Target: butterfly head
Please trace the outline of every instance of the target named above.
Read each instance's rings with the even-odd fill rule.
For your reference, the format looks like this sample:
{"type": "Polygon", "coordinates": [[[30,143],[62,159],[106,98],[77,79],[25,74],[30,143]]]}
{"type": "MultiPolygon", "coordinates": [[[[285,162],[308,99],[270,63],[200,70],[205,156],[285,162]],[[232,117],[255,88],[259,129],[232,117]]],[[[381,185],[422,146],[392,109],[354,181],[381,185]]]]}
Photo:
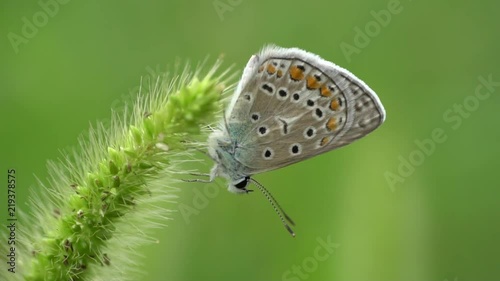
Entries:
{"type": "Polygon", "coordinates": [[[246,189],[250,182],[250,177],[248,176],[243,177],[245,178],[235,179],[237,180],[232,180],[229,182],[228,189],[230,192],[237,193],[248,193],[254,191],[252,190],[246,189]]]}
{"type": "Polygon", "coordinates": [[[239,164],[238,163],[234,156],[234,142],[221,130],[216,130],[209,136],[209,147],[208,151],[210,156],[214,161],[216,163],[211,172],[211,177],[221,176],[227,178],[229,182],[228,187],[228,191],[235,193],[248,193],[252,191],[246,188],[250,182],[250,177],[239,172],[237,168],[239,164]]]}

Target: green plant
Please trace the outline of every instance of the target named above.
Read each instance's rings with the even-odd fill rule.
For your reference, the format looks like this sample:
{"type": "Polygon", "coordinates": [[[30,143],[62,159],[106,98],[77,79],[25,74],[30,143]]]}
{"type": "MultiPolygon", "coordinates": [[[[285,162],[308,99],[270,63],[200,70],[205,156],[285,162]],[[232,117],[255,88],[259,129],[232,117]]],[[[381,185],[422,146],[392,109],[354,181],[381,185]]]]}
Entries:
{"type": "MultiPolygon", "coordinates": [[[[42,192],[33,193],[29,206],[33,214],[24,216],[23,224],[32,226],[23,232],[20,239],[24,253],[19,256],[19,271],[14,276],[27,280],[100,280],[127,279],[123,271],[136,268],[132,250],[144,242],[153,241],[147,234],[147,230],[165,223],[169,211],[158,206],[159,202],[175,200],[175,173],[179,173],[179,164],[192,158],[193,151],[202,147],[208,132],[206,125],[213,123],[220,112],[220,99],[226,83],[231,79],[226,73],[215,76],[220,60],[205,75],[201,75],[200,68],[193,72],[185,68],[181,75],[170,77],[166,75],[151,78],[151,82],[142,87],[133,105],[126,107],[121,114],[114,112],[109,127],[100,123],[90,129],[87,137],[80,140],[80,147],[57,162],[49,162],[50,178],[47,185],[43,185],[42,192]]],[[[13,275],[5,271],[0,274],[11,280],[13,275]]]]}

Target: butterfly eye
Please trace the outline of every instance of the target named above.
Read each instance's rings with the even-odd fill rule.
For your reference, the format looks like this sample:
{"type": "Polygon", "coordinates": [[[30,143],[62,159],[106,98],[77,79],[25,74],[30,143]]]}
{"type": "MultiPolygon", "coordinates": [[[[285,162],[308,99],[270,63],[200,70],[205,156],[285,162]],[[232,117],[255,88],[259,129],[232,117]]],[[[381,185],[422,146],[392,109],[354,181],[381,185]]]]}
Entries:
{"type": "Polygon", "coordinates": [[[250,180],[250,178],[251,177],[247,176],[237,183],[233,185],[238,189],[245,190],[246,190],[246,185],[247,187],[250,180]]]}

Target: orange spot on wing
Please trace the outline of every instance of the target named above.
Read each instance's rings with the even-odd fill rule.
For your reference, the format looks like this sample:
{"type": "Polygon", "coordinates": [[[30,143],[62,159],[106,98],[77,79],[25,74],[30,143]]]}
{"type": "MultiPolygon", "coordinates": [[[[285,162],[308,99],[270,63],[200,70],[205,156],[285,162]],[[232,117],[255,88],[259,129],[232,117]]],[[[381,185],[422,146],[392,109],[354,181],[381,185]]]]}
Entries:
{"type": "Polygon", "coordinates": [[[277,73],[277,78],[281,78],[283,75],[283,74],[282,70],[278,70],[277,73]]]}
{"type": "Polygon", "coordinates": [[[319,89],[321,86],[318,81],[314,76],[308,75],[307,78],[307,88],[310,89],[319,89]]]}
{"type": "Polygon", "coordinates": [[[276,72],[276,68],[271,64],[268,64],[267,66],[267,70],[268,74],[272,75],[273,74],[276,72]]]}
{"type": "Polygon", "coordinates": [[[304,78],[304,74],[303,69],[299,68],[298,66],[294,65],[295,66],[291,66],[289,70],[290,74],[290,78],[293,80],[298,81],[303,79],[304,78]]]}
{"type": "Polygon", "coordinates": [[[322,86],[321,87],[321,96],[325,97],[329,97],[333,94],[332,93],[328,87],[329,86],[324,85],[322,86]]]}
{"type": "Polygon", "coordinates": [[[326,128],[330,131],[332,131],[337,127],[337,123],[335,118],[331,117],[331,119],[330,117],[326,124],[326,128]]]}
{"type": "Polygon", "coordinates": [[[338,99],[333,99],[330,104],[330,109],[335,111],[339,109],[340,106],[339,103],[338,99]]]}
{"type": "Polygon", "coordinates": [[[320,146],[324,146],[325,145],[329,142],[330,138],[328,137],[324,137],[321,139],[320,146]]]}

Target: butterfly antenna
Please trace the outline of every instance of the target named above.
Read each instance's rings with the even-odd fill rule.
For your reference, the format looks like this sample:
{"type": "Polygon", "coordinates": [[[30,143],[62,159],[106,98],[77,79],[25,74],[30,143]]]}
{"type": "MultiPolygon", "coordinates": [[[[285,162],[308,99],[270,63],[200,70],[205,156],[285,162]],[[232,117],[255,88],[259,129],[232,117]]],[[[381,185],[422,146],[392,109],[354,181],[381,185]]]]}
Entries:
{"type": "Polygon", "coordinates": [[[252,178],[250,178],[252,182],[256,183],[255,184],[260,186],[263,190],[263,192],[267,193],[267,195],[271,198],[274,203],[279,209],[289,223],[293,226],[295,226],[295,224],[291,218],[290,218],[279,204],[278,202],[268,190],[261,184],[252,178]]]}
{"type": "Polygon", "coordinates": [[[291,219],[289,217],[283,210],[271,194],[271,193],[267,191],[264,186],[255,180],[251,178],[250,179],[259,189],[268,200],[271,204],[275,211],[277,213],[285,227],[292,236],[295,237],[295,234],[291,228],[287,223],[283,217],[283,216],[293,225],[295,225],[291,219]]]}
{"type": "Polygon", "coordinates": [[[279,209],[287,221],[293,226],[295,226],[295,225],[294,221],[290,218],[279,204],[277,201],[269,191],[263,186],[259,183],[261,186],[269,196],[274,202],[275,204],[279,209]]]}

